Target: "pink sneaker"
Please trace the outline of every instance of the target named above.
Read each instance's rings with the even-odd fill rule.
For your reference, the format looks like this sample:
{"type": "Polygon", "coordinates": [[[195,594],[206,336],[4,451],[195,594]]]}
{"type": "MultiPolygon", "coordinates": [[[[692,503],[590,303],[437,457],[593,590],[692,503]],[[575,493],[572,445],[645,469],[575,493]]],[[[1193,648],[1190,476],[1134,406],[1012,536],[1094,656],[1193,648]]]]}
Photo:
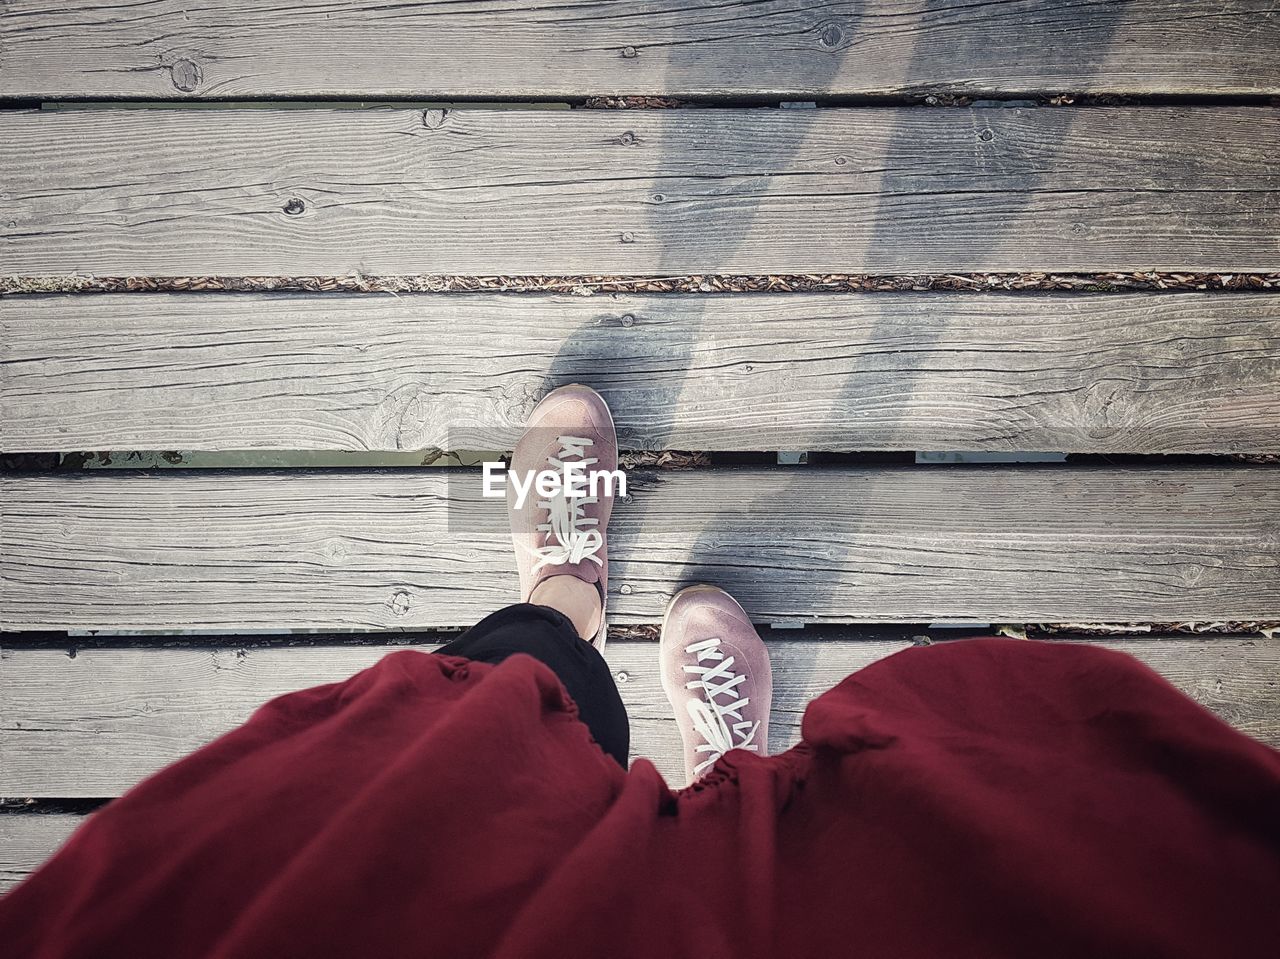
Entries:
{"type": "MultiPolygon", "coordinates": [[[[601,483],[597,496],[568,497],[564,492],[543,498],[531,487],[520,509],[514,482],[507,482],[507,497],[523,602],[528,602],[537,585],[553,575],[568,574],[596,585],[601,597],[601,622],[592,644],[603,650],[606,633],[604,609],[607,592],[608,567],[605,534],[613,503],[612,490],[601,483]]],[[[560,471],[565,463],[581,463],[586,471],[616,470],[618,446],[613,421],[605,400],[595,391],[579,384],[558,388],[541,400],[530,415],[526,430],[513,452],[510,474],[522,476],[544,470],[560,471]]]]}
{"type": "Polygon", "coordinates": [[[742,607],[725,591],[710,585],[686,587],[672,599],[664,618],[660,646],[660,671],[663,687],[674,710],[684,743],[686,770],[690,784],[705,774],[722,755],[732,749],[743,749],[766,755],[772,688],[771,666],[766,649],[742,607]]]}

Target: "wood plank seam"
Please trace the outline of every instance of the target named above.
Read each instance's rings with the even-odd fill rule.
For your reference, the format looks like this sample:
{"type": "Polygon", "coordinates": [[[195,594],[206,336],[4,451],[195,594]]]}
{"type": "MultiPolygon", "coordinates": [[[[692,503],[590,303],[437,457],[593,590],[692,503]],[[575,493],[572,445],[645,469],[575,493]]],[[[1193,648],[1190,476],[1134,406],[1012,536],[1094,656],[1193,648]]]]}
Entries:
{"type": "Polygon", "coordinates": [[[1124,272],[954,272],[943,274],[874,274],[845,272],[748,274],[707,273],[655,276],[583,274],[524,274],[518,275],[430,274],[299,276],[233,276],[199,275],[176,276],[34,275],[0,275],[0,296],[85,293],[421,293],[461,295],[481,293],[570,294],[583,297],[604,294],[688,293],[695,294],[742,293],[769,294],[802,293],[1003,292],[1090,293],[1204,291],[1257,292],[1280,289],[1280,273],[1252,271],[1214,272],[1144,270],[1124,272]]]}

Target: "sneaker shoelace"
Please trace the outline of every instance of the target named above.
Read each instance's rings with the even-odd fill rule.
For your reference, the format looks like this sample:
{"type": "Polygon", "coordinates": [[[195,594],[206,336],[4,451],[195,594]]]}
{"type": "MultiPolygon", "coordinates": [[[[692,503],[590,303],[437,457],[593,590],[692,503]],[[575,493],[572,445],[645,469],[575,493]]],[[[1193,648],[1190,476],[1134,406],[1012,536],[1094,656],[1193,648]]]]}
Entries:
{"type": "Polygon", "coordinates": [[[684,665],[684,672],[699,677],[686,683],[686,689],[703,691],[706,699],[690,698],[685,704],[696,731],[705,741],[694,750],[699,754],[708,754],[694,769],[695,778],[712,765],[726,752],[734,748],[759,752],[759,743],[753,742],[760,724],[743,718],[742,710],[751,701],[746,697],[738,698],[737,687],[746,681],[746,675],[733,672],[734,658],[723,654],[720,637],[713,637],[685,647],[685,652],[697,656],[697,665],[684,665]],[[728,697],[726,702],[718,702],[717,697],[728,697]]]}
{"type": "MultiPolygon", "coordinates": [[[[598,555],[604,543],[603,535],[598,528],[599,519],[585,516],[584,507],[597,503],[599,498],[590,496],[569,497],[563,489],[559,494],[547,500],[537,501],[537,507],[549,511],[548,522],[540,524],[536,528],[545,535],[545,546],[533,549],[537,559],[533,567],[534,571],[546,566],[579,563],[587,559],[603,567],[603,561],[598,555]]],[[[554,469],[560,469],[566,460],[580,461],[586,469],[599,462],[598,458],[587,457],[587,449],[593,445],[592,439],[570,436],[558,436],[557,440],[561,448],[558,456],[549,457],[548,461],[554,469]]]]}

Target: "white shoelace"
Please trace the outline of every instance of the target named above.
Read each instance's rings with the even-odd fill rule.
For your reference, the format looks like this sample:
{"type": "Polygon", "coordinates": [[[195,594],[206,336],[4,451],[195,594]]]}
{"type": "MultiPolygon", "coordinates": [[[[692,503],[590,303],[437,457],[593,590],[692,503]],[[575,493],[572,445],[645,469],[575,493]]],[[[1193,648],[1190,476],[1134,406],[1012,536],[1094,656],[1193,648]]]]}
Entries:
{"type": "MultiPolygon", "coordinates": [[[[603,561],[598,555],[604,543],[604,537],[597,527],[600,520],[583,515],[584,507],[598,502],[598,497],[569,497],[562,491],[556,497],[536,502],[538,507],[549,511],[549,522],[538,525],[537,529],[545,535],[545,546],[533,549],[537,559],[533,567],[535,571],[545,566],[579,563],[587,559],[603,567],[603,561]]],[[[548,461],[553,468],[560,469],[567,459],[579,460],[586,469],[600,461],[585,455],[594,442],[590,439],[571,436],[558,436],[557,440],[561,447],[559,457],[549,457],[548,461]]]]}
{"type": "Polygon", "coordinates": [[[685,647],[686,652],[697,656],[698,664],[684,666],[684,672],[700,677],[687,683],[685,688],[704,691],[705,699],[692,698],[686,702],[695,729],[705,742],[695,748],[698,754],[710,754],[693,769],[695,777],[718,760],[724,753],[734,748],[759,751],[759,743],[753,742],[760,724],[743,718],[741,710],[750,703],[749,697],[738,698],[737,688],[747,677],[733,672],[734,658],[725,656],[720,648],[721,638],[713,637],[685,647]],[[730,697],[724,704],[716,701],[718,696],[730,697]],[[735,721],[731,726],[726,717],[735,721]]]}

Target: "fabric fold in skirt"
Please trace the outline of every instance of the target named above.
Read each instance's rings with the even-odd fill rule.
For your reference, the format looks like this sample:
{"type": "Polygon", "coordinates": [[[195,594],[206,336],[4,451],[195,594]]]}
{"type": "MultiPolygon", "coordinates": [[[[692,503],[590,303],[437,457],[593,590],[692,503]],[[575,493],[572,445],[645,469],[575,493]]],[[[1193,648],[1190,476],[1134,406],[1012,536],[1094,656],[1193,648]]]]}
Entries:
{"type": "Polygon", "coordinates": [[[855,673],[808,707],[800,746],[772,758],[731,751],[696,787],[674,792],[644,758],[624,772],[592,739],[558,680],[545,666],[521,654],[494,665],[411,651],[395,653],[345,682],[292,693],[263,706],[248,723],[158,774],[92,816],[52,861],[0,902],[0,955],[15,957],[558,957],[940,957],[1273,956],[1280,889],[1280,754],[1235,732],[1126,655],[1070,644],[971,639],[907,650],[855,673]]]}

